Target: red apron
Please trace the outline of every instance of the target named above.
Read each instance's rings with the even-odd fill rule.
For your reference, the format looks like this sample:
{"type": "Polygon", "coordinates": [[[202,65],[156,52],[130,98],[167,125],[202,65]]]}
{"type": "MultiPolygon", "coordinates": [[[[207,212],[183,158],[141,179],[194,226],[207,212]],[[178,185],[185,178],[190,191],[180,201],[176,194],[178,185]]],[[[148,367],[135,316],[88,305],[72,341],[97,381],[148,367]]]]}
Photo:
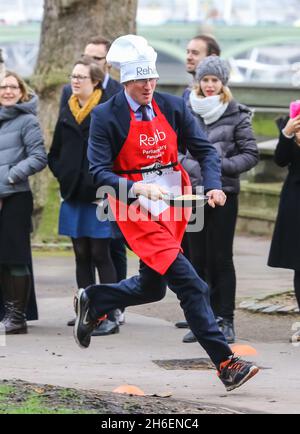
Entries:
{"type": "MultiPolygon", "coordinates": [[[[174,261],[181,250],[181,242],[189,219],[190,213],[185,210],[184,214],[181,208],[170,207],[157,217],[156,221],[152,220],[150,214],[144,210],[137,204],[135,206],[126,204],[109,196],[109,202],[116,220],[128,244],[144,263],[154,270],[163,275],[174,261]],[[165,219],[167,212],[169,217],[165,219]]],[[[143,168],[155,163],[169,168],[173,165],[172,170],[181,172],[182,193],[184,187],[190,186],[189,176],[177,161],[177,135],[153,99],[152,103],[156,116],[152,121],[136,121],[134,112],[130,109],[131,120],[128,136],[114,163],[113,171],[134,182],[143,180],[143,168]],[[125,171],[134,171],[134,173],[119,174],[125,171]]]]}

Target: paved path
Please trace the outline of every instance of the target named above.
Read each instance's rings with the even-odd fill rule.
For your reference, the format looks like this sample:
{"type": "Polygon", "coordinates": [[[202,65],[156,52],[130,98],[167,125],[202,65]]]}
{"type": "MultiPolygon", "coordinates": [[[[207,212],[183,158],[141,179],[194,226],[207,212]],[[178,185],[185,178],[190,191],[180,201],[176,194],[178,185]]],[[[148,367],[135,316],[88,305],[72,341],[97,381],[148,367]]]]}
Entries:
{"type": "MultiPolygon", "coordinates": [[[[71,328],[65,326],[66,320],[72,318],[71,292],[75,288],[74,273],[74,261],[72,256],[50,255],[39,255],[34,258],[35,275],[39,302],[40,321],[31,322],[28,335],[7,336],[6,346],[0,346],[0,378],[7,379],[17,378],[29,381],[73,387],[111,391],[121,384],[133,384],[143,389],[146,394],[170,392],[174,398],[186,399],[250,412],[299,413],[300,368],[299,364],[300,348],[288,343],[287,339],[276,336],[281,324],[276,318],[249,314],[239,318],[241,326],[240,343],[253,346],[259,353],[253,358],[264,369],[248,385],[228,394],[213,371],[179,370],[165,370],[152,361],[157,360],[187,359],[207,356],[197,344],[182,344],[181,339],[185,331],[176,329],[172,322],[181,315],[177,301],[170,291],[162,302],[137,308],[129,308],[126,314],[126,323],[122,328],[120,334],[102,338],[93,338],[90,348],[85,350],[79,349],[74,342],[71,328]],[[261,334],[261,317],[267,328],[266,320],[274,328],[274,332],[261,334]]],[[[238,275],[238,299],[284,291],[292,286],[292,273],[285,270],[272,270],[265,267],[269,241],[256,238],[238,237],[235,246],[238,275]]],[[[132,275],[137,269],[136,258],[131,257],[129,271],[132,275]]],[[[289,328],[295,317],[284,322],[284,327],[289,328]]]]}

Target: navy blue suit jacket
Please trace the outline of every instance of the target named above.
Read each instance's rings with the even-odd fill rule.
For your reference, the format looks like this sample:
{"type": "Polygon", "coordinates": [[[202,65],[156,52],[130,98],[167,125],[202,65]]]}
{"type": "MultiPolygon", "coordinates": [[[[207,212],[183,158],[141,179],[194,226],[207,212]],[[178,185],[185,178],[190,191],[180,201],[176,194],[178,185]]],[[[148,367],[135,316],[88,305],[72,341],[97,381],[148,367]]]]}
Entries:
{"type": "Polygon", "coordinates": [[[187,87],[184,91],[182,95],[182,97],[187,105],[189,103],[189,99],[191,91],[191,87],[187,87]]]}
{"type": "MultiPolygon", "coordinates": [[[[94,177],[94,181],[97,186],[109,186],[113,187],[118,195],[119,191],[119,182],[120,178],[128,192],[133,184],[133,182],[114,174],[112,170],[114,161],[121,149],[128,135],[130,123],[130,113],[129,106],[123,90],[106,102],[96,107],[93,111],[91,117],[90,134],[88,148],[88,159],[90,163],[90,171],[94,177]]],[[[188,149],[193,156],[199,161],[203,177],[205,191],[212,189],[221,189],[221,178],[220,159],[214,146],[210,144],[201,128],[182,98],[162,93],[154,92],[154,98],[164,116],[177,134],[179,149],[188,149]]]]}
{"type": "MultiPolygon", "coordinates": [[[[102,100],[107,100],[117,93],[121,91],[123,87],[119,82],[109,77],[106,88],[104,89],[103,90],[103,95],[102,100]]],[[[59,112],[61,112],[63,108],[67,105],[69,99],[72,94],[72,89],[70,84],[68,84],[63,87],[62,92],[60,103],[60,107],[59,112]]]]}

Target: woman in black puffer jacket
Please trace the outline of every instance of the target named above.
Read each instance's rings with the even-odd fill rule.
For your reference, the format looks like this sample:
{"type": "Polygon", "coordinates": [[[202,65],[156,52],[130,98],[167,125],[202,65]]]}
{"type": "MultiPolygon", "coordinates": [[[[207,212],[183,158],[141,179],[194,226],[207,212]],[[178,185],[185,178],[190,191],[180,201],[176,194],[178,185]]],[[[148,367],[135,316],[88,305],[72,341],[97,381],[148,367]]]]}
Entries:
{"type": "MultiPolygon", "coordinates": [[[[258,161],[258,151],[251,124],[251,111],[234,100],[227,86],[229,75],[229,70],[226,62],[216,56],[209,56],[203,60],[197,69],[196,74],[197,87],[190,94],[190,106],[210,141],[218,151],[221,160],[222,174],[222,187],[227,196],[226,206],[213,208],[207,207],[205,211],[204,229],[200,232],[188,233],[191,260],[198,273],[211,285],[211,303],[215,314],[229,343],[234,342],[235,338],[233,321],[234,317],[236,285],[235,270],[233,260],[233,242],[238,209],[238,196],[240,189],[240,174],[247,171],[256,165],[258,161]]],[[[191,162],[192,157],[187,154],[184,164],[185,168],[192,174],[195,170],[191,166],[195,162],[191,162]]],[[[194,180],[194,184],[201,185],[201,174],[198,167],[198,181],[194,180]]],[[[187,342],[194,341],[190,333],[183,340],[187,342]]]]}

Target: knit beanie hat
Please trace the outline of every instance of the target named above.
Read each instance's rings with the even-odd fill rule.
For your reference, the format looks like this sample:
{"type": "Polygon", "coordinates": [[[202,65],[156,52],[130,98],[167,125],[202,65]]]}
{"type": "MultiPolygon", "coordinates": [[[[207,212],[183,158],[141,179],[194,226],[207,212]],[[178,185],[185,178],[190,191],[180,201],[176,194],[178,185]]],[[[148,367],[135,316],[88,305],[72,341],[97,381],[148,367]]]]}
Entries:
{"type": "Polygon", "coordinates": [[[223,84],[223,85],[227,85],[229,79],[230,71],[228,64],[226,61],[215,55],[213,55],[204,58],[198,66],[196,70],[195,77],[196,81],[200,81],[203,77],[207,75],[212,75],[218,77],[223,84]]]}

